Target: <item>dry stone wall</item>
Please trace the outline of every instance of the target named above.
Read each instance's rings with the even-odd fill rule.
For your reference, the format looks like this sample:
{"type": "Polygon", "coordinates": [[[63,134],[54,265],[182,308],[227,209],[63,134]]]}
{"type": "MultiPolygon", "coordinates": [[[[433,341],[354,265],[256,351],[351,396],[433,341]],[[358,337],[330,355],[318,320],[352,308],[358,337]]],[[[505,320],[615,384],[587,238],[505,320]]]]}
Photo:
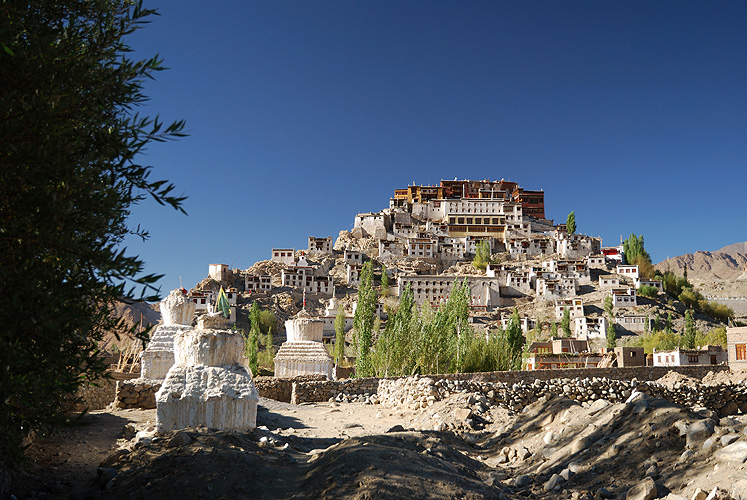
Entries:
{"type": "Polygon", "coordinates": [[[526,406],[544,397],[564,396],[580,402],[591,402],[602,399],[614,402],[624,402],[636,391],[660,398],[691,408],[703,407],[716,412],[721,416],[747,412],[747,387],[743,384],[722,384],[711,386],[684,384],[674,384],[671,388],[653,381],[640,381],[636,379],[628,381],[595,377],[576,378],[572,379],[562,378],[546,380],[522,381],[515,383],[438,379],[427,377],[380,381],[378,396],[381,403],[390,406],[404,406],[412,409],[425,408],[455,393],[476,393],[482,396],[486,404],[499,406],[518,412],[526,406]]]}
{"type": "Polygon", "coordinates": [[[129,374],[109,371],[106,378],[101,378],[94,382],[88,382],[79,388],[76,397],[82,398],[82,402],[71,405],[69,410],[78,412],[85,410],[90,411],[104,409],[115,400],[116,388],[117,381],[136,377],[136,374],[129,374]]]}
{"type": "Polygon", "coordinates": [[[131,380],[117,382],[114,403],[117,408],[124,409],[136,408],[145,409],[152,409],[156,408],[155,394],[160,389],[162,381],[138,378],[131,380]]]}

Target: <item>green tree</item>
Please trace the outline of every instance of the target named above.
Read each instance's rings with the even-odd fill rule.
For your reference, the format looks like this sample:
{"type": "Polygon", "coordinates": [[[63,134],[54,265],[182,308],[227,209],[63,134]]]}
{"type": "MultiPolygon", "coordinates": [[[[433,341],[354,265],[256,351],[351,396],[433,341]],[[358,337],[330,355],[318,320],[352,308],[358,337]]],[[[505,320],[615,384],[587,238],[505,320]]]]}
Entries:
{"type": "Polygon", "coordinates": [[[672,320],[672,315],[670,311],[667,316],[665,328],[665,332],[670,334],[673,333],[672,320]]]}
{"type": "Polygon", "coordinates": [[[258,364],[259,338],[261,334],[260,323],[260,311],[258,302],[254,301],[252,304],[250,310],[249,317],[251,325],[250,330],[245,342],[245,354],[248,359],[248,364],[254,376],[258,373],[258,364]]]}
{"type": "Polygon", "coordinates": [[[696,332],[691,309],[688,309],[685,314],[685,326],[683,334],[682,342],[685,349],[695,349],[696,345],[696,332]]]}
{"type": "Polygon", "coordinates": [[[636,236],[633,232],[623,243],[624,256],[627,263],[635,265],[636,260],[640,257],[650,263],[651,261],[649,254],[646,251],[644,247],[644,236],[636,236]]]}
{"type": "Polygon", "coordinates": [[[358,297],[356,309],[354,317],[354,323],[356,343],[356,375],[360,377],[365,377],[371,375],[371,369],[369,356],[372,345],[372,339],[375,311],[376,311],[377,297],[376,292],[373,286],[373,274],[372,261],[368,260],[363,266],[360,275],[360,281],[358,291],[358,297]]]}
{"type": "Polygon", "coordinates": [[[557,323],[553,320],[551,323],[551,327],[550,331],[551,333],[551,337],[557,337],[558,333],[558,327],[557,323]]]}
{"type": "Polygon", "coordinates": [[[604,302],[604,308],[606,313],[608,317],[608,323],[606,335],[607,344],[607,348],[612,348],[616,347],[617,340],[616,339],[616,328],[614,312],[613,307],[613,300],[611,295],[606,295],[604,302]]]}
{"type": "Polygon", "coordinates": [[[490,246],[487,241],[480,241],[476,246],[475,257],[473,260],[473,266],[478,269],[485,270],[488,264],[491,264],[491,257],[490,246]]]}
{"type": "Polygon", "coordinates": [[[521,320],[517,309],[514,309],[508,325],[505,331],[506,345],[508,353],[509,364],[510,370],[521,370],[522,350],[524,343],[524,336],[521,327],[521,320]]]}
{"type": "MultiPolygon", "coordinates": [[[[132,206],[148,198],[181,211],[184,198],[171,195],[174,185],[151,179],[152,167],[139,164],[142,152],[149,144],[182,136],[183,122],[168,124],[135,113],[146,100],[142,84],[162,68],[157,58],[133,62],[126,37],[142,26],[151,12],[128,0],[104,0],[93,2],[43,0],[36,2],[3,2],[0,8],[0,145],[0,255],[0,289],[8,293],[0,314],[0,469],[21,459],[21,442],[32,431],[45,431],[65,417],[61,410],[84,381],[97,379],[106,369],[98,347],[105,332],[126,330],[114,315],[116,301],[157,300],[156,275],[143,275],[143,262],[120,247],[126,235],[148,236],[147,232],[127,222],[132,206]]],[[[144,340],[148,332],[137,335],[144,340]]]]}
{"type": "Polygon", "coordinates": [[[567,234],[571,235],[575,233],[576,231],[575,211],[572,211],[567,217],[566,226],[567,234]]]}
{"type": "Polygon", "coordinates": [[[345,345],[345,324],[346,316],[344,308],[341,303],[336,314],[334,325],[335,333],[335,340],[334,353],[335,363],[339,366],[344,359],[345,345]]]}
{"type": "Polygon", "coordinates": [[[561,322],[561,327],[563,331],[564,337],[571,337],[570,316],[570,311],[566,306],[564,309],[563,316],[561,322]]]}
{"type": "Polygon", "coordinates": [[[386,297],[389,293],[389,277],[387,271],[386,265],[382,263],[381,270],[381,290],[382,296],[386,297]]]}

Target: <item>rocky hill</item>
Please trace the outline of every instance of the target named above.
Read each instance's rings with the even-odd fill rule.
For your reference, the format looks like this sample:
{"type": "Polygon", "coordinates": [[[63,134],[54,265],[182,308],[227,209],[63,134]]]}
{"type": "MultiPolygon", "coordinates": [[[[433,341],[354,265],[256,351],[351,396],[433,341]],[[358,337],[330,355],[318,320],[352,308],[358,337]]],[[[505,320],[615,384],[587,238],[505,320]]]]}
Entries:
{"type": "Polygon", "coordinates": [[[722,280],[726,281],[747,280],[747,241],[730,245],[713,252],[701,251],[670,258],[655,265],[657,269],[663,271],[669,269],[680,276],[687,267],[688,278],[698,280],[722,280]]]}

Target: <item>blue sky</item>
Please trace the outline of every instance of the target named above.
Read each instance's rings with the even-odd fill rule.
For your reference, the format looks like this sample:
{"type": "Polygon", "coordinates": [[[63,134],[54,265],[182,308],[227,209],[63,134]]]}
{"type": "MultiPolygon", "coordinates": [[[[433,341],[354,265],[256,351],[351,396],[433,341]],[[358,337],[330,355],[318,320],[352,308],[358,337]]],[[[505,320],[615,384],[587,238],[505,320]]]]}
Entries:
{"type": "Polygon", "coordinates": [[[513,180],[528,189],[544,189],[547,217],[561,223],[573,209],[579,232],[601,237],[607,246],[632,233],[641,234],[654,261],[698,250],[714,250],[745,239],[747,169],[747,2],[649,2],[575,1],[571,2],[321,1],[205,2],[160,0],[145,3],[162,14],[129,39],[137,58],[160,54],[169,68],[144,88],[151,101],[140,111],[169,120],[186,119],[189,136],[177,142],[153,145],[142,160],[155,167],[152,176],[175,182],[177,194],[185,194],[188,217],[148,201],[133,209],[131,222],[142,224],[152,235],[145,244],[130,240],[127,247],[146,261],[148,271],[167,275],[161,282],[164,293],[182,283],[188,288],[207,275],[208,263],[225,263],[242,269],[270,257],[271,247],[306,247],[308,236],[333,236],[352,227],[355,213],[385,209],[394,188],[458,178],[513,180]]]}

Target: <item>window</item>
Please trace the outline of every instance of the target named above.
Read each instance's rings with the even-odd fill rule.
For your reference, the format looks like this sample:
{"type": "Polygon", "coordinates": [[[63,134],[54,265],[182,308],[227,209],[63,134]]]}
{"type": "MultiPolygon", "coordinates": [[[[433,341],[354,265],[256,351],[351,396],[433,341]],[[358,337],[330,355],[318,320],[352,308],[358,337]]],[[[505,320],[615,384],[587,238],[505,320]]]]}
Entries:
{"type": "Polygon", "coordinates": [[[696,355],[688,355],[688,362],[691,363],[698,363],[699,359],[700,358],[696,355]]]}
{"type": "Polygon", "coordinates": [[[735,346],[736,356],[736,360],[747,360],[747,344],[736,344],[735,346]]]}

